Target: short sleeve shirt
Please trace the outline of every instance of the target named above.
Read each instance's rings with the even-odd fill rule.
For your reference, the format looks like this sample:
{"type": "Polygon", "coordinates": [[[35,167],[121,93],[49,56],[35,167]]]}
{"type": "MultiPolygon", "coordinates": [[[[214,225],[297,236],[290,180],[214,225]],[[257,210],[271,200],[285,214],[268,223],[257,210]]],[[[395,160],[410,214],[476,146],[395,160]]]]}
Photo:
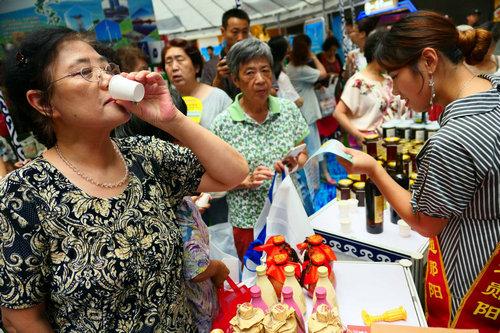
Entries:
{"type": "Polygon", "coordinates": [[[351,122],[358,130],[365,131],[374,131],[383,123],[383,116],[387,114],[389,110],[397,112],[399,107],[392,102],[396,99],[392,93],[392,79],[388,76],[384,74],[384,80],[380,82],[371,79],[365,76],[362,72],[358,72],[347,81],[341,96],[341,100],[346,104],[350,111],[348,115],[351,122]]]}
{"type": "Polygon", "coordinates": [[[314,88],[314,83],[318,81],[320,73],[320,71],[307,65],[295,66],[291,63],[286,67],[286,72],[289,78],[299,95],[304,99],[304,103],[300,109],[305,119],[308,124],[313,124],[318,120],[322,118],[322,116],[318,100],[314,88]]]}
{"type": "Polygon", "coordinates": [[[436,134],[425,143],[417,158],[418,168],[418,176],[413,188],[411,203],[414,211],[433,217],[447,219],[448,223],[438,237],[443,256],[443,260],[452,298],[452,311],[456,312],[461,301],[500,241],[500,77],[485,76],[493,85],[493,89],[454,101],[448,105],[441,115],[439,121],[441,127],[436,134]]]}
{"type": "Polygon", "coordinates": [[[278,77],[277,84],[278,82],[278,86],[277,97],[289,100],[293,102],[300,98],[300,96],[295,89],[292,84],[289,78],[285,72],[281,71],[278,77]]]}
{"type": "MultiPolygon", "coordinates": [[[[300,112],[293,102],[271,96],[268,97],[269,112],[264,122],[260,124],[246,114],[241,107],[239,100],[242,94],[239,94],[233,104],[226,110],[216,117],[212,125],[212,131],[239,151],[247,160],[250,170],[254,170],[258,166],[263,165],[274,171],[274,162],[282,159],[288,151],[302,141],[309,133],[307,125],[300,112]]],[[[261,186],[255,189],[236,189],[228,192],[227,196],[229,221],[233,226],[241,228],[253,228],[263,207],[268,189],[271,181],[265,181],[261,186]]]]}
{"type": "Polygon", "coordinates": [[[213,87],[209,95],[202,100],[203,108],[200,123],[200,125],[206,128],[210,128],[210,125],[217,115],[223,111],[232,104],[232,100],[225,92],[218,88],[213,87]]]}
{"type": "Polygon", "coordinates": [[[182,269],[183,247],[182,234],[176,222],[175,213],[183,197],[191,194],[196,190],[204,170],[197,158],[190,150],[152,138],[131,137],[115,141],[126,161],[130,173],[129,182],[123,193],[115,197],[104,199],[90,196],[75,186],[44,158],[37,158],[28,165],[9,174],[0,184],[0,306],[22,310],[45,301],[47,318],[55,332],[194,332],[195,328],[187,304],[182,269]]]}

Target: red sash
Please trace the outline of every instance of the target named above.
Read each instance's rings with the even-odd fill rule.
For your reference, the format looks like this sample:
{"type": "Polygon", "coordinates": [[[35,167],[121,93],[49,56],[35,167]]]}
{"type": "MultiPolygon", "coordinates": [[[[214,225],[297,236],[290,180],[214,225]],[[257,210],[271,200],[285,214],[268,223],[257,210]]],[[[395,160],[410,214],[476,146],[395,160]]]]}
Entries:
{"type": "Polygon", "coordinates": [[[481,333],[498,333],[500,330],[500,242],[463,299],[452,323],[451,320],[451,299],[444,267],[440,248],[437,237],[433,237],[429,241],[428,261],[427,266],[425,286],[425,296],[426,314],[428,325],[432,327],[475,328],[479,328],[481,333]]]}

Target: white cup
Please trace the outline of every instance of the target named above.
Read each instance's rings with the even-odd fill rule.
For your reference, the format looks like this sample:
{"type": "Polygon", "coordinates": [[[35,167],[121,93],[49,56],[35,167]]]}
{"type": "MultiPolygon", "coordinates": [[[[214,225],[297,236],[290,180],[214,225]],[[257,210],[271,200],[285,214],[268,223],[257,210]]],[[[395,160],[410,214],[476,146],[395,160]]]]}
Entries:
{"type": "Polygon", "coordinates": [[[348,201],[350,200],[339,200],[338,203],[339,215],[340,221],[350,220],[349,219],[349,212],[351,208],[351,202],[348,201]]]}
{"type": "Polygon", "coordinates": [[[411,233],[411,227],[403,220],[401,219],[397,221],[399,228],[399,235],[402,237],[410,237],[411,233]]]}
{"type": "Polygon", "coordinates": [[[341,232],[346,233],[350,233],[351,231],[351,221],[347,219],[348,220],[341,220],[340,223],[341,228],[341,232]]]}
{"type": "Polygon", "coordinates": [[[197,199],[195,203],[198,208],[206,208],[210,199],[211,198],[209,193],[202,193],[198,199],[197,199]]]}
{"type": "Polygon", "coordinates": [[[120,75],[114,75],[110,80],[108,89],[110,94],[112,98],[119,100],[124,100],[136,102],[140,102],[144,98],[145,90],[143,84],[126,78],[120,75]]]}
{"type": "Polygon", "coordinates": [[[350,212],[351,214],[355,214],[357,212],[358,204],[358,200],[354,198],[352,198],[347,200],[349,203],[350,208],[350,212]]]}

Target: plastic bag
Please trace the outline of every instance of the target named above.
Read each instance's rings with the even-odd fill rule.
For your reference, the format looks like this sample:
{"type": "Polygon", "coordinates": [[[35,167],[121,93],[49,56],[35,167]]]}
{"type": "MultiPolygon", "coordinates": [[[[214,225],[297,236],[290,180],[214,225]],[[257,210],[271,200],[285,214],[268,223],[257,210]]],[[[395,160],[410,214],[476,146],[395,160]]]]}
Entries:
{"type": "Polygon", "coordinates": [[[210,253],[209,255],[210,259],[219,260],[223,261],[229,269],[231,278],[236,282],[240,282],[240,271],[241,263],[237,255],[236,249],[234,245],[234,241],[231,223],[223,223],[208,227],[209,233],[209,245],[210,253]]]}
{"type": "Polygon", "coordinates": [[[219,311],[218,315],[214,319],[212,325],[212,329],[219,328],[226,332],[230,326],[229,322],[236,314],[238,305],[250,301],[251,297],[250,290],[246,285],[238,286],[236,284],[229,276],[226,280],[230,287],[230,289],[226,290],[223,288],[218,289],[219,311]]]}
{"type": "Polygon", "coordinates": [[[338,81],[338,77],[330,76],[329,83],[328,87],[321,86],[321,88],[315,91],[319,102],[321,113],[323,118],[329,116],[333,114],[336,106],[336,101],[335,94],[336,88],[338,81]]]}
{"type": "MultiPolygon", "coordinates": [[[[308,221],[308,217],[300,197],[289,174],[284,179],[280,181],[281,177],[275,177],[264,206],[257,222],[254,226],[254,245],[261,245],[270,237],[276,235],[283,235],[288,243],[298,252],[296,244],[303,242],[304,238],[314,234],[314,230],[308,221]]],[[[256,260],[246,260],[242,275],[242,281],[246,281],[255,276],[254,272],[256,265],[261,264],[256,260]]],[[[252,251],[252,247],[248,250],[252,251]]]]}

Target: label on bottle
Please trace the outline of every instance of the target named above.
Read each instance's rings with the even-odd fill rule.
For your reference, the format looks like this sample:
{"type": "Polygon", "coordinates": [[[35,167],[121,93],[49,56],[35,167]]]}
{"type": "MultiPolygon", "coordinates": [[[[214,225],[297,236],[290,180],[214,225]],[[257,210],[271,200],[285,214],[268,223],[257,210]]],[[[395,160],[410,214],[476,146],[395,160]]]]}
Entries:
{"type": "Polygon", "coordinates": [[[384,200],[384,197],[381,195],[379,196],[374,196],[374,223],[378,224],[379,223],[383,223],[384,200]]]}
{"type": "Polygon", "coordinates": [[[405,139],[410,140],[411,138],[411,132],[410,128],[406,128],[408,129],[405,129],[404,136],[405,139]]]}
{"type": "Polygon", "coordinates": [[[415,138],[416,140],[420,140],[424,141],[425,139],[425,130],[416,130],[415,133],[415,138]]]}

